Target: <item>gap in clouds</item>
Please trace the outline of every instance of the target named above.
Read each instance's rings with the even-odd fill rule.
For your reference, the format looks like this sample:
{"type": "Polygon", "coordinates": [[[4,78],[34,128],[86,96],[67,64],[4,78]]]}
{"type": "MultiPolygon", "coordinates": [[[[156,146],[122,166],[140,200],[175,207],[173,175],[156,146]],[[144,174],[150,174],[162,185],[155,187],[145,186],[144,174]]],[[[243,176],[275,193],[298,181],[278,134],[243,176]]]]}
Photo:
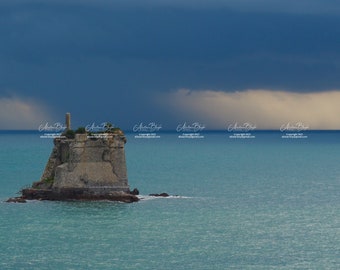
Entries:
{"type": "Polygon", "coordinates": [[[47,106],[41,102],[30,98],[26,98],[20,97],[13,96],[9,97],[0,97],[0,130],[38,130],[39,125],[43,124],[47,122],[52,123],[54,118],[50,108],[47,108],[47,106]]]}
{"type": "Polygon", "coordinates": [[[279,129],[283,124],[301,122],[310,129],[317,130],[331,129],[332,130],[340,129],[340,91],[336,90],[332,91],[305,93],[298,93],[283,91],[274,91],[257,89],[253,90],[238,91],[230,93],[220,91],[208,90],[203,90],[197,91],[186,89],[181,89],[174,92],[164,94],[157,98],[157,102],[179,121],[199,121],[206,125],[207,129],[225,129],[227,125],[235,123],[251,123],[256,125],[257,129],[279,129]]]}

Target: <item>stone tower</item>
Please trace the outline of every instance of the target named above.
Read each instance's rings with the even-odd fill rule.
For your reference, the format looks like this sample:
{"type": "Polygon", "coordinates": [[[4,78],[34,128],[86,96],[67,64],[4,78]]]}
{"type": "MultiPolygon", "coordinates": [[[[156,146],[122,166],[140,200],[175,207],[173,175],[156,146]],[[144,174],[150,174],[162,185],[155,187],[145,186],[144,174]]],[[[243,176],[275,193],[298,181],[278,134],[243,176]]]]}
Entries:
{"type": "MultiPolygon", "coordinates": [[[[79,193],[83,192],[87,194],[104,195],[110,192],[115,191],[130,192],[127,176],[127,172],[124,147],[126,142],[125,134],[119,129],[114,131],[102,132],[89,135],[88,133],[79,134],[75,134],[73,139],[63,136],[54,139],[54,147],[48,161],[40,181],[35,183],[34,187],[46,188],[46,185],[56,193],[68,192],[73,190],[79,193]]],[[[66,115],[67,128],[70,128],[70,114],[66,115]]]]}

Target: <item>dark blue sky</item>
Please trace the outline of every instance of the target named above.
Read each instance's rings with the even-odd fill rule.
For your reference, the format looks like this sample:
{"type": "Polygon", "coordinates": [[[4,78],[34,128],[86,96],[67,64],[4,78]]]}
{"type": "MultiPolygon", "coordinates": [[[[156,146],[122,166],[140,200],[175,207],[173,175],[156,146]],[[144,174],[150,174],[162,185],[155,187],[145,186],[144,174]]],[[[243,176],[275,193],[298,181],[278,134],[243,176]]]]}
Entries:
{"type": "MultiPolygon", "coordinates": [[[[167,104],[167,98],[182,89],[189,89],[193,92],[214,91],[227,94],[252,89],[263,89],[288,93],[317,93],[340,89],[340,4],[336,1],[271,1],[267,0],[213,1],[146,1],[142,4],[138,1],[76,1],[2,0],[0,4],[0,104],[0,128],[35,127],[32,117],[48,121],[64,120],[64,112],[71,111],[75,125],[84,125],[94,121],[99,122],[108,121],[129,130],[135,123],[155,121],[170,128],[182,121],[195,120],[195,112],[184,110],[188,105],[167,104]],[[15,109],[16,113],[4,113],[15,109]]],[[[197,112],[197,121],[214,121],[213,117],[205,118],[197,112]]],[[[226,115],[226,122],[239,121],[226,115]]]]}

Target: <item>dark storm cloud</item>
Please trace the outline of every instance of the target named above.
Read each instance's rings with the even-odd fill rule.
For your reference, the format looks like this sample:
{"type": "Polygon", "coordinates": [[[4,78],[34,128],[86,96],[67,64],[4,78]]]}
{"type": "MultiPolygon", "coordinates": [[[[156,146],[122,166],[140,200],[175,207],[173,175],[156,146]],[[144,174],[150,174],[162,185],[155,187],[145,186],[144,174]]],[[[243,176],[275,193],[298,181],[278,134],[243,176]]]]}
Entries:
{"type": "Polygon", "coordinates": [[[23,4],[35,4],[39,3],[52,4],[61,4],[71,6],[87,5],[93,7],[116,8],[146,8],[169,7],[181,8],[198,9],[221,8],[227,8],[240,11],[261,12],[295,13],[316,14],[334,14],[339,13],[340,9],[337,0],[286,0],[223,0],[146,0],[142,1],[138,0],[60,0],[3,0],[2,4],[8,5],[23,4]]]}
{"type": "Polygon", "coordinates": [[[261,88],[299,92],[339,89],[339,68],[340,20],[338,6],[332,1],[246,1],[150,1],[98,1],[47,1],[14,1],[1,1],[0,9],[0,96],[10,96],[12,92],[23,95],[38,97],[61,112],[69,111],[95,120],[113,115],[118,122],[130,127],[135,121],[166,117],[159,112],[155,115],[152,100],[155,93],[183,88],[196,89],[216,89],[226,91],[261,88]]]}
{"type": "Polygon", "coordinates": [[[247,13],[237,12],[227,9],[201,9],[197,10],[159,7],[154,9],[140,8],[106,8],[99,6],[61,4],[53,2],[51,4],[41,3],[18,5],[11,5],[1,9],[1,22],[3,26],[1,32],[3,38],[2,49],[3,54],[20,59],[28,57],[46,60],[46,56],[55,57],[62,57],[99,56],[117,58],[178,59],[219,59],[233,56],[258,53],[269,54],[273,53],[310,55],[314,53],[326,52],[330,53],[338,51],[337,44],[340,32],[339,27],[340,20],[337,16],[320,15],[316,16],[306,15],[267,13],[247,13]]]}

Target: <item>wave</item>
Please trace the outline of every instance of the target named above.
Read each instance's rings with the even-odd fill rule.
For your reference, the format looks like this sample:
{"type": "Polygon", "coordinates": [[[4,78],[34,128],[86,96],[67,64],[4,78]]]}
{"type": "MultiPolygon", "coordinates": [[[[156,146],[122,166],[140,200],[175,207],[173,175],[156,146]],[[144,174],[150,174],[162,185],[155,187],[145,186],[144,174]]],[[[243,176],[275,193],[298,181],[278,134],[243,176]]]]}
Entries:
{"type": "Polygon", "coordinates": [[[160,196],[141,195],[137,195],[138,198],[142,201],[158,199],[189,199],[193,197],[184,196],[174,195],[170,195],[166,197],[160,196]]]}

